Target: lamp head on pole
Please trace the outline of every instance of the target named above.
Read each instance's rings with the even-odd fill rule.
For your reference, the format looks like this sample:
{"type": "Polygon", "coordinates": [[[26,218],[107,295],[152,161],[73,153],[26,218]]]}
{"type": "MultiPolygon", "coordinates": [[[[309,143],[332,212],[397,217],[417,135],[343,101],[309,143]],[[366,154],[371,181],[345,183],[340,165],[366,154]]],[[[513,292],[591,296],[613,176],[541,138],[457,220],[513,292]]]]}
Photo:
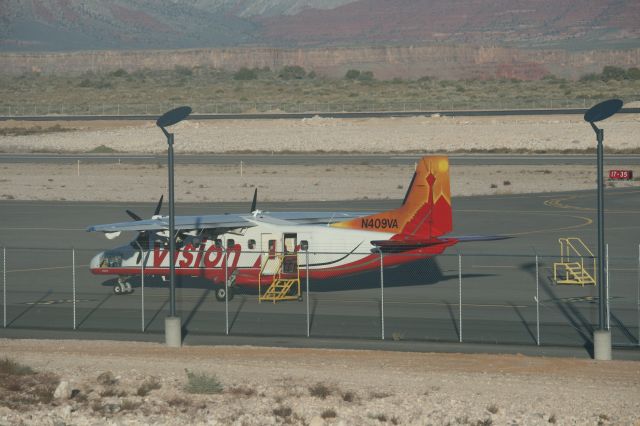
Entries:
{"type": "Polygon", "coordinates": [[[604,120],[619,112],[623,105],[623,101],[618,99],[611,99],[602,102],[595,105],[585,112],[584,116],[584,120],[589,123],[597,134],[598,128],[594,123],[600,121],[604,120]]]}
{"type": "Polygon", "coordinates": [[[192,108],[188,106],[182,106],[166,112],[162,116],[157,119],[156,124],[165,134],[168,138],[168,133],[165,128],[173,125],[178,123],[183,120],[192,112],[192,108]]]}

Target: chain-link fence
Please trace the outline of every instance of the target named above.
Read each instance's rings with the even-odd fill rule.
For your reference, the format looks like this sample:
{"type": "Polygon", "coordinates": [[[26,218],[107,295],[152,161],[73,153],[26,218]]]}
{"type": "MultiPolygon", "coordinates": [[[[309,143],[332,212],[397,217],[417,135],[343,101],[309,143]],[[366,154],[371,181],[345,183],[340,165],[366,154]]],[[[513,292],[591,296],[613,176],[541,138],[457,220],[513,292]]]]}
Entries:
{"type": "MultiPolygon", "coordinates": [[[[292,102],[233,102],[221,103],[183,102],[179,104],[165,103],[100,103],[58,104],[48,103],[0,104],[0,116],[38,116],[61,115],[96,116],[145,115],[157,116],[182,104],[189,104],[193,109],[193,114],[258,114],[299,113],[304,114],[337,113],[412,112],[432,112],[490,110],[584,109],[603,100],[582,98],[568,99],[548,99],[504,98],[490,103],[483,100],[457,100],[391,101],[304,103],[292,102]]],[[[627,103],[639,99],[640,95],[625,99],[627,103]]]]}
{"type": "MultiPolygon", "coordinates": [[[[234,254],[220,248],[216,251],[182,250],[177,259],[176,308],[186,334],[329,338],[381,339],[397,341],[432,341],[543,345],[588,346],[598,325],[598,287],[567,265],[580,264],[593,278],[593,258],[564,259],[564,268],[557,256],[471,253],[451,253],[430,257],[423,255],[395,253],[336,253],[305,251],[282,253],[242,252],[243,259],[251,258],[249,267],[235,261],[234,254]]],[[[79,330],[100,332],[163,333],[170,302],[165,261],[156,251],[132,251],[128,266],[105,257],[95,265],[95,250],[20,248],[4,247],[2,251],[2,291],[3,327],[12,329],[79,330]],[[117,270],[124,276],[118,280],[117,270]]],[[[608,255],[608,322],[614,346],[640,346],[640,245],[637,256],[608,255]]]]}

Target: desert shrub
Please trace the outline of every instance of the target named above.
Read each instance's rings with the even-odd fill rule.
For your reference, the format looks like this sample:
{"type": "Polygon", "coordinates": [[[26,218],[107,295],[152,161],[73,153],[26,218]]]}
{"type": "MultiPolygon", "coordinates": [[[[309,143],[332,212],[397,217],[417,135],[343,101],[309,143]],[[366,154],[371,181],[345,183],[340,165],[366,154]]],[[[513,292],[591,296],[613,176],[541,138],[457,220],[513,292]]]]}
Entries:
{"type": "Polygon", "coordinates": [[[493,414],[494,414],[498,413],[499,409],[497,405],[495,404],[493,404],[487,407],[487,411],[493,414]]]}
{"type": "Polygon", "coordinates": [[[341,398],[342,396],[343,401],[348,402],[353,402],[355,399],[355,395],[353,392],[349,391],[342,393],[341,398]]]}
{"type": "Polygon", "coordinates": [[[106,145],[101,145],[97,147],[96,147],[89,151],[87,152],[90,153],[115,153],[118,151],[106,145]]]}
{"type": "Polygon", "coordinates": [[[34,406],[38,404],[46,404],[52,401],[55,390],[59,383],[59,378],[56,374],[28,372],[18,366],[16,370],[8,370],[17,372],[14,374],[4,374],[0,375],[0,406],[5,406],[15,410],[20,410],[34,406]],[[2,389],[6,390],[3,393],[2,389]]]}
{"type": "Polygon", "coordinates": [[[121,411],[132,411],[137,409],[141,406],[140,402],[133,401],[131,400],[126,399],[122,401],[120,408],[121,411]]]}
{"type": "Polygon", "coordinates": [[[314,397],[318,397],[319,398],[324,399],[332,393],[331,389],[322,383],[318,383],[308,388],[309,389],[310,395],[314,397]]]}
{"type": "Polygon", "coordinates": [[[110,76],[117,77],[124,77],[128,75],[127,71],[121,68],[109,73],[110,76]]]}
{"type": "Polygon", "coordinates": [[[127,396],[127,392],[123,390],[120,390],[114,387],[110,386],[105,389],[98,394],[102,397],[122,397],[127,396]]]}
{"type": "Polygon", "coordinates": [[[29,366],[23,365],[6,357],[0,361],[0,374],[7,375],[26,375],[35,374],[34,370],[29,366]]]}
{"type": "Polygon", "coordinates": [[[223,391],[223,386],[215,375],[209,375],[205,373],[195,373],[185,370],[187,375],[187,383],[184,389],[186,392],[196,394],[215,394],[223,391]]]}
{"type": "Polygon", "coordinates": [[[243,67],[236,71],[233,75],[233,79],[236,80],[253,80],[257,79],[258,75],[256,70],[255,69],[251,69],[244,67],[243,67]]]}
{"type": "Polygon", "coordinates": [[[324,419],[334,418],[337,417],[337,414],[335,410],[331,409],[326,409],[321,413],[321,417],[324,419]]]}
{"type": "Polygon", "coordinates": [[[274,409],[273,410],[273,414],[277,417],[287,418],[287,417],[291,416],[293,410],[289,407],[278,407],[274,409]]]}
{"type": "Polygon", "coordinates": [[[359,70],[351,69],[347,71],[345,75],[345,79],[351,80],[355,80],[359,78],[360,76],[360,72],[359,70]]]}
{"type": "Polygon", "coordinates": [[[102,385],[105,386],[112,386],[116,384],[117,380],[111,371],[107,371],[100,374],[97,378],[97,382],[102,385]]]}
{"type": "Polygon", "coordinates": [[[302,79],[306,76],[306,72],[304,68],[299,66],[295,65],[293,66],[286,66],[282,69],[278,75],[280,79],[287,80],[298,79],[302,79]]]}
{"type": "Polygon", "coordinates": [[[137,391],[137,395],[140,396],[145,396],[149,394],[152,390],[156,390],[161,388],[161,384],[156,377],[151,377],[143,382],[138,388],[137,391]]]}
{"type": "Polygon", "coordinates": [[[374,79],[374,75],[372,71],[361,71],[359,76],[358,79],[358,80],[363,81],[373,81],[374,79]]]}
{"type": "Polygon", "coordinates": [[[191,68],[179,65],[174,66],[174,74],[175,74],[182,77],[188,77],[193,75],[193,71],[191,68]]]}

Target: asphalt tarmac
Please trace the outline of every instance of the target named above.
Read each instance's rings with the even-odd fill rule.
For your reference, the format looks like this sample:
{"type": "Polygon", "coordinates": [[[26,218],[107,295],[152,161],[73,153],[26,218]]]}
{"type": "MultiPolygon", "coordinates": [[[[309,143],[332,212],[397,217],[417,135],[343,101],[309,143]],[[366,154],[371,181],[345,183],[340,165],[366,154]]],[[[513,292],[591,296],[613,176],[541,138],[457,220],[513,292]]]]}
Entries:
{"type": "MultiPolygon", "coordinates": [[[[209,282],[184,278],[177,286],[177,314],[182,318],[186,343],[252,343],[289,345],[293,341],[352,347],[377,347],[402,350],[429,350],[429,344],[458,348],[473,351],[473,344],[483,352],[508,345],[518,352],[550,353],[559,348],[587,355],[598,316],[598,292],[595,286],[560,286],[553,282],[553,263],[559,261],[558,237],[581,237],[590,248],[596,248],[595,191],[564,193],[453,198],[454,235],[510,235],[511,239],[460,244],[431,260],[418,259],[407,266],[384,270],[384,297],[381,288],[379,271],[331,281],[311,281],[304,302],[258,303],[256,295],[240,292],[228,304],[216,302],[209,282]],[[311,339],[306,339],[308,325],[311,339]]],[[[163,341],[164,317],[169,313],[167,284],[158,279],[146,277],[143,290],[140,278],[133,278],[134,294],[116,297],[112,291],[113,281],[88,273],[88,260],[97,252],[126,242],[126,235],[113,242],[98,234],[84,232],[88,225],[128,220],[124,210],[128,208],[143,216],[151,215],[153,204],[129,203],[34,202],[1,200],[0,242],[5,248],[3,323],[8,327],[0,331],[0,337],[62,337],[117,338],[163,341]]],[[[638,332],[640,317],[640,221],[640,189],[610,189],[606,191],[606,236],[609,246],[610,322],[616,357],[639,359],[638,332]]],[[[399,200],[366,200],[346,202],[285,203],[258,203],[262,210],[362,210],[380,211],[398,206],[399,200]]],[[[177,204],[176,214],[238,212],[249,211],[250,200],[246,203],[200,204],[177,204]]]]}

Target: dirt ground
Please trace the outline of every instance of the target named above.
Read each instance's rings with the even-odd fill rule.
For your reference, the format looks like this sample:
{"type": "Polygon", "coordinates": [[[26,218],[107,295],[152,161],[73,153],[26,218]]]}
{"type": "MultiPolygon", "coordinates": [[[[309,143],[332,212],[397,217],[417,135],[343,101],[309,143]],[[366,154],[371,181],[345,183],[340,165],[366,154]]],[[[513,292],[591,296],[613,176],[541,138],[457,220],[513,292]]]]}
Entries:
{"type": "Polygon", "coordinates": [[[159,344],[97,341],[0,340],[0,356],[16,360],[40,372],[55,373],[57,380],[69,383],[68,392],[46,404],[21,406],[20,410],[7,408],[6,402],[11,400],[0,375],[0,416],[0,424],[186,424],[227,424],[242,425],[291,424],[326,425],[433,424],[563,424],[580,425],[591,424],[640,425],[640,363],[627,361],[594,362],[589,360],[530,357],[519,355],[483,355],[241,347],[187,347],[171,349],[159,344]],[[184,389],[189,382],[185,369],[193,373],[216,377],[222,386],[222,392],[210,395],[191,394],[184,389]],[[141,397],[140,390],[145,382],[157,382],[160,387],[141,397]],[[105,373],[112,373],[111,383],[105,383],[105,373]]]}

